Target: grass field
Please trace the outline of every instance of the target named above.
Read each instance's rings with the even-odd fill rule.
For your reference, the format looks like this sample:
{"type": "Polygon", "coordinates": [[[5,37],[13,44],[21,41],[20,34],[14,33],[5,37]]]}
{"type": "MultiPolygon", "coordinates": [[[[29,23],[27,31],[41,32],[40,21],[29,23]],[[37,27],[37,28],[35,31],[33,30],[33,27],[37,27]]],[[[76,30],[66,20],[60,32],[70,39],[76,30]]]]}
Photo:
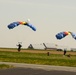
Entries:
{"type": "Polygon", "coordinates": [[[13,68],[15,67],[11,65],[1,64],[0,65],[0,69],[4,69],[13,68]]]}
{"type": "Polygon", "coordinates": [[[53,51],[47,50],[21,50],[21,52],[17,52],[17,49],[0,49],[0,61],[9,62],[25,63],[32,64],[38,64],[49,65],[64,66],[69,66],[76,67],[76,52],[67,52],[67,53],[65,57],[63,54],[63,51],[55,51],[51,50],[53,51]],[[51,53],[50,54],[48,57],[47,52],[51,53]],[[69,54],[72,56],[70,57],[66,56],[68,55],[69,54]]]}

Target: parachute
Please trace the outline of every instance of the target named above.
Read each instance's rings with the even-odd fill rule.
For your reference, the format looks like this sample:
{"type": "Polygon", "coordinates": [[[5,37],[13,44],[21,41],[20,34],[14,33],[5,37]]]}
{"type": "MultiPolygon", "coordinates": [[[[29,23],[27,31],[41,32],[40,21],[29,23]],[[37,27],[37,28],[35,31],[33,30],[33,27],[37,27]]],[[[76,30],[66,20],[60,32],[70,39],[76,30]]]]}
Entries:
{"type": "Polygon", "coordinates": [[[37,31],[36,30],[35,26],[34,26],[31,24],[27,22],[16,21],[18,22],[13,22],[8,25],[8,28],[11,29],[12,29],[20,25],[24,25],[30,27],[33,31],[37,31]]]}
{"type": "Polygon", "coordinates": [[[71,36],[76,40],[76,34],[72,32],[70,32],[71,36]]]}
{"type": "Polygon", "coordinates": [[[61,32],[55,35],[58,40],[60,40],[70,34],[70,32],[69,32],[63,31],[65,32],[61,32]]]}

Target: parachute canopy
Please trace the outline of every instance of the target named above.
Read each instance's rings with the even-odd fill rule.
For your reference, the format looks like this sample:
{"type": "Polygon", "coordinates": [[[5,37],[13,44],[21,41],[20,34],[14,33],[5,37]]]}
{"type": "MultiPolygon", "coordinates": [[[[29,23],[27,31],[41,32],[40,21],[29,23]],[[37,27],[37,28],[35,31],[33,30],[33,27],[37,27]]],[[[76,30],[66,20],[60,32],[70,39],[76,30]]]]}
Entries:
{"type": "Polygon", "coordinates": [[[12,29],[20,25],[24,25],[29,27],[33,30],[36,31],[35,25],[34,27],[32,24],[26,22],[16,21],[18,22],[13,22],[8,25],[8,28],[11,29],[12,29]]]}
{"type": "Polygon", "coordinates": [[[70,34],[70,32],[67,32],[65,31],[63,32],[58,33],[54,36],[56,36],[56,38],[60,40],[70,34]]]}
{"type": "Polygon", "coordinates": [[[76,40],[76,34],[72,32],[70,32],[71,36],[76,40]]]}

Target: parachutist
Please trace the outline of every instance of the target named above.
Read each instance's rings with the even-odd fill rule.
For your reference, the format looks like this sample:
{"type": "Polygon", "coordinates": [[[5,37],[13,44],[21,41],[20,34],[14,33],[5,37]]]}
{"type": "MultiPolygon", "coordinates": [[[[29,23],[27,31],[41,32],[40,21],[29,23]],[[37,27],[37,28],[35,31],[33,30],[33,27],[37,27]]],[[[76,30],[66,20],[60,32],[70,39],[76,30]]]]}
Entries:
{"type": "Polygon", "coordinates": [[[22,45],[20,44],[16,45],[18,46],[18,52],[22,51],[21,50],[22,45]]]}
{"type": "Polygon", "coordinates": [[[66,55],[66,49],[64,49],[64,55],[66,55]]]}

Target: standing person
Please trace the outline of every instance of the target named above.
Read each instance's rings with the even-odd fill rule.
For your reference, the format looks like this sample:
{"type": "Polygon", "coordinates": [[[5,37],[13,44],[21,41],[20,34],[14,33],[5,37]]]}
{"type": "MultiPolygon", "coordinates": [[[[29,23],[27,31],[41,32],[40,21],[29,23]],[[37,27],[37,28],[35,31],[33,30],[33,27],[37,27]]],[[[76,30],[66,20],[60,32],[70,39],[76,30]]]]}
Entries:
{"type": "Polygon", "coordinates": [[[66,49],[64,49],[64,56],[66,53],[66,49]]]}
{"type": "Polygon", "coordinates": [[[22,51],[21,50],[22,45],[20,44],[16,45],[18,46],[18,52],[22,51]]]}

